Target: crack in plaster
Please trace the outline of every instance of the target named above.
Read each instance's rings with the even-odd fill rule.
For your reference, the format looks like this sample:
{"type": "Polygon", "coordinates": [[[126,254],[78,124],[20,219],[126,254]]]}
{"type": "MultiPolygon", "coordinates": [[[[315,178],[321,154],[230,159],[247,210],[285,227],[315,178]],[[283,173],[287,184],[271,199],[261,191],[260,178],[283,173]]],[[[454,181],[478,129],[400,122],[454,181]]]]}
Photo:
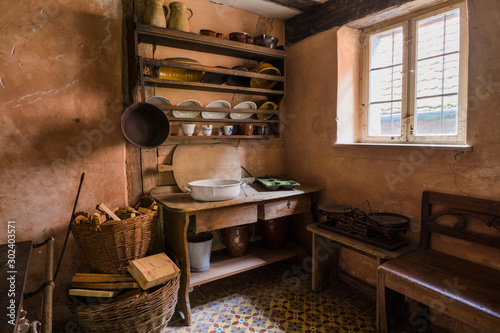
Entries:
{"type": "MultiPolygon", "coordinates": [[[[19,97],[16,102],[21,102],[25,100],[36,96],[45,96],[51,94],[57,94],[62,91],[72,86],[78,82],[79,81],[78,79],[71,82],[69,83],[65,86],[59,89],[55,90],[56,89],[52,89],[45,91],[37,92],[19,97]]],[[[20,106],[32,104],[38,102],[42,100],[42,97],[39,97],[34,100],[25,103],[21,103],[13,106],[15,108],[22,107],[20,106]]],[[[7,106],[15,102],[11,100],[12,101],[5,102],[3,106],[7,106]]],[[[3,77],[2,79],[2,86],[3,84],[3,77]]]]}
{"type": "Polygon", "coordinates": [[[3,80],[3,77],[0,77],[0,84],[5,90],[6,88],[6,87],[3,80]]]}
{"type": "Polygon", "coordinates": [[[16,46],[14,45],[11,51],[10,57],[11,56],[13,56],[14,55],[16,46]]]}

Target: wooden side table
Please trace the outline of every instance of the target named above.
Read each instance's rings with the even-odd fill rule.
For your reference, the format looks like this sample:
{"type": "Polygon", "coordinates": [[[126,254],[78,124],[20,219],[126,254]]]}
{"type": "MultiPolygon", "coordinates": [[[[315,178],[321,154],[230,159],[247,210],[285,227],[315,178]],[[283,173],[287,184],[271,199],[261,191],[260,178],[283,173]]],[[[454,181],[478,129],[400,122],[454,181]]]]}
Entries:
{"type": "MultiPolygon", "coordinates": [[[[386,250],[343,235],[332,232],[319,227],[319,223],[315,223],[307,226],[307,230],[311,232],[313,237],[312,270],[312,287],[313,291],[320,291],[328,283],[334,283],[339,280],[340,270],[338,266],[339,250],[341,246],[362,254],[376,260],[378,265],[415,249],[414,245],[410,244],[393,251],[386,250]]],[[[376,288],[373,286],[373,294],[376,295],[376,288]]],[[[379,309],[377,307],[377,321],[379,309]]]]}

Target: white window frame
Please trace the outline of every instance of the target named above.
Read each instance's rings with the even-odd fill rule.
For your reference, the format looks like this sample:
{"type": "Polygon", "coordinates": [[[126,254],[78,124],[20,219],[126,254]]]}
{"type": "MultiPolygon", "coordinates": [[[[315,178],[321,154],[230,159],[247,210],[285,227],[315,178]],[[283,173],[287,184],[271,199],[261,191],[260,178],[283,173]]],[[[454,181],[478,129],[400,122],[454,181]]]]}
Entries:
{"type": "Polygon", "coordinates": [[[382,23],[375,26],[363,29],[363,49],[361,79],[361,109],[362,141],[367,143],[430,144],[454,144],[461,145],[466,144],[466,121],[467,99],[467,75],[468,53],[468,28],[466,2],[464,1],[449,5],[429,8],[409,15],[398,21],[393,20],[387,23],[382,23]],[[417,22],[456,9],[460,9],[460,36],[459,69],[458,114],[458,122],[457,135],[452,136],[440,135],[418,136],[414,135],[413,126],[416,103],[416,58],[417,22]],[[403,27],[403,56],[402,77],[403,83],[401,117],[401,136],[369,136],[368,120],[369,116],[369,88],[370,66],[370,37],[385,31],[391,30],[398,27],[403,27]]]}

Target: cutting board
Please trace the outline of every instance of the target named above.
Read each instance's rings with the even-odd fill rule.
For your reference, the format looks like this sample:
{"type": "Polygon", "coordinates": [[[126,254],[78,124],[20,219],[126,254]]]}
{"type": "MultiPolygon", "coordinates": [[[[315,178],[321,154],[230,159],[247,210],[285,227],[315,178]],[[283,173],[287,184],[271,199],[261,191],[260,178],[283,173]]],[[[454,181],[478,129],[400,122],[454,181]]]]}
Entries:
{"type": "Polygon", "coordinates": [[[192,181],[207,179],[228,179],[241,180],[240,160],[236,148],[229,145],[197,144],[195,145],[178,145],[173,152],[172,161],[172,165],[158,164],[158,172],[173,171],[173,176],[178,186],[183,192],[187,191],[182,187],[192,181]]]}

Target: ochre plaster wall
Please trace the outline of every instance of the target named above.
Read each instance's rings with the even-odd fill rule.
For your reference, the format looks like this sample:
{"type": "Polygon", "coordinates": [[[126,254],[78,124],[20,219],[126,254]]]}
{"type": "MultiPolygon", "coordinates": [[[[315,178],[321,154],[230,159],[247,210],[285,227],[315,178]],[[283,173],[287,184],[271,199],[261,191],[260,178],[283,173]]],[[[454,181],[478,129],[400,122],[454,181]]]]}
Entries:
{"type": "MultiPolygon", "coordinates": [[[[24,1],[16,2],[3,1],[0,7],[2,18],[0,25],[0,152],[0,243],[7,243],[7,221],[16,221],[16,240],[40,242],[51,235],[56,238],[55,259],[59,257],[76,194],[81,173],[86,174],[77,210],[95,211],[95,205],[102,202],[112,207],[127,205],[127,182],[125,168],[125,143],[120,130],[120,117],[123,110],[122,85],[122,6],[132,6],[132,0],[122,2],[113,0],[77,1],[54,0],[24,1]]],[[[186,4],[193,9],[194,15],[191,21],[191,31],[196,32],[203,28],[221,31],[225,36],[234,31],[245,31],[252,35],[270,31],[284,43],[283,22],[237,9],[215,4],[205,0],[185,0],[186,4]]],[[[249,142],[233,142],[241,156],[242,164],[256,175],[283,174],[283,140],[276,140],[271,143],[249,142]]],[[[69,315],[64,299],[67,285],[76,271],[87,271],[71,235],[55,291],[54,321],[64,326],[69,315]]],[[[27,290],[36,290],[43,280],[45,254],[43,250],[33,252],[27,290]]],[[[175,104],[186,98],[198,98],[204,105],[218,98],[206,93],[200,95],[172,90],[164,92],[175,104]]],[[[30,320],[39,314],[41,296],[25,301],[30,320]]],[[[162,54],[159,48],[156,58],[169,57],[198,57],[193,53],[162,54]]],[[[215,58],[201,57],[199,61],[207,65],[233,66],[233,63],[210,63],[215,58]]],[[[139,16],[143,1],[135,1],[139,16]]]]}
{"type": "MultiPolygon", "coordinates": [[[[496,1],[479,0],[469,2],[469,48],[468,127],[467,131],[468,143],[474,146],[474,152],[458,153],[451,151],[407,148],[345,147],[334,146],[337,130],[336,115],[342,110],[337,110],[337,28],[311,37],[288,48],[285,144],[285,161],[287,175],[299,181],[319,184],[325,187],[318,202],[349,205],[361,208],[364,201],[368,199],[372,207],[384,211],[404,214],[412,218],[411,230],[407,235],[411,242],[418,242],[420,223],[420,206],[422,191],[429,190],[488,199],[500,200],[500,151],[498,147],[500,140],[500,119],[496,111],[500,102],[500,46],[497,33],[500,27],[500,3],[496,1]]],[[[499,269],[499,251],[472,250],[470,245],[438,239],[437,244],[441,249],[499,269]]],[[[341,265],[346,272],[371,284],[375,284],[375,272],[372,262],[367,258],[363,261],[346,249],[341,256],[341,265]]]]}
{"type": "MultiPolygon", "coordinates": [[[[0,243],[7,242],[6,229],[7,221],[16,221],[16,240],[40,242],[49,236],[56,238],[55,259],[59,258],[82,172],[86,174],[77,210],[94,211],[96,204],[103,202],[110,206],[120,206],[126,204],[125,147],[119,124],[122,110],[122,10],[120,1],[89,1],[44,0],[40,1],[2,1],[0,8],[2,19],[0,23],[0,224],[0,243]]],[[[64,299],[65,287],[76,270],[85,268],[71,236],[58,279],[55,295],[54,320],[59,320],[68,314],[64,299]]],[[[27,291],[35,290],[43,281],[45,255],[43,249],[33,251],[27,291]]],[[[36,318],[35,312],[40,310],[40,296],[24,302],[31,319],[36,318]]]]}

